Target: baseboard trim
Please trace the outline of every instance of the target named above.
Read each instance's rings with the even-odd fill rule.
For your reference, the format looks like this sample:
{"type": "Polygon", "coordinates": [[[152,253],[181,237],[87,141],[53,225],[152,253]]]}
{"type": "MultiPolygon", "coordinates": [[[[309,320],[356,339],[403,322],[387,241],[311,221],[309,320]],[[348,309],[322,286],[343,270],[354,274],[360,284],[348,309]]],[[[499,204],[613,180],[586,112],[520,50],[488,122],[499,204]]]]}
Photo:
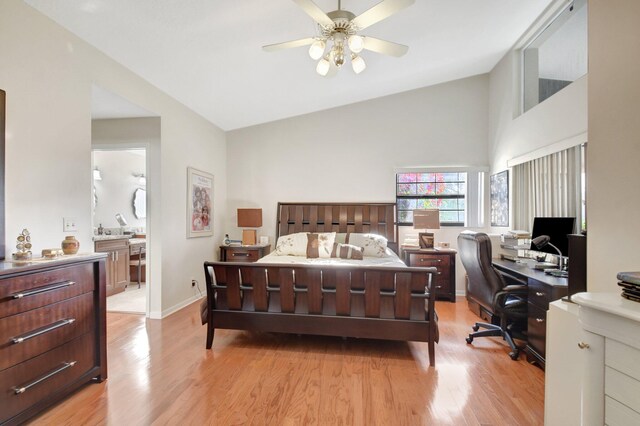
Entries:
{"type": "Polygon", "coordinates": [[[163,310],[159,319],[163,319],[193,303],[206,296],[205,295],[199,296],[201,295],[195,295],[167,309],[163,310]]]}

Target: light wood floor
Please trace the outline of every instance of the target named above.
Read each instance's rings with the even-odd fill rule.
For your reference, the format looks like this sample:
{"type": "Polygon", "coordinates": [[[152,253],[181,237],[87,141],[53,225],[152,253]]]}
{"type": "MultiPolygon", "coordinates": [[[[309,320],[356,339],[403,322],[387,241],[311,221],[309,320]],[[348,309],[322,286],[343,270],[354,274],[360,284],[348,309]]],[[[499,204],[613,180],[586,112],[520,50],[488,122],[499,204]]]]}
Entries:
{"type": "Polygon", "coordinates": [[[108,380],[100,384],[89,384],[36,419],[33,424],[77,425],[83,424],[142,425],[152,424],[285,425],[446,425],[539,425],[543,424],[544,372],[523,359],[512,361],[504,342],[495,338],[478,338],[471,347],[463,340],[476,318],[466,307],[466,301],[459,299],[458,303],[438,302],[437,307],[440,318],[440,342],[436,347],[436,368],[428,368],[427,344],[290,335],[264,334],[217,330],[213,350],[205,350],[205,327],[200,325],[197,303],[163,320],[147,320],[139,315],[108,313],[108,380]]]}

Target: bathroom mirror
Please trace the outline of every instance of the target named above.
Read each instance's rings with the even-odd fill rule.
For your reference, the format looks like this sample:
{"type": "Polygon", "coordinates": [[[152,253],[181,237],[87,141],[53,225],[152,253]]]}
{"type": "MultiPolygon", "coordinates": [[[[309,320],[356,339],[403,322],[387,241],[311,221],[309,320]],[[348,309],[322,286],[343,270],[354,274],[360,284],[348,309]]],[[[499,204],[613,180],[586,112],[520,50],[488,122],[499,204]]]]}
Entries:
{"type": "Polygon", "coordinates": [[[133,201],[133,208],[135,216],[139,219],[146,218],[146,189],[139,188],[134,192],[133,201]]]}

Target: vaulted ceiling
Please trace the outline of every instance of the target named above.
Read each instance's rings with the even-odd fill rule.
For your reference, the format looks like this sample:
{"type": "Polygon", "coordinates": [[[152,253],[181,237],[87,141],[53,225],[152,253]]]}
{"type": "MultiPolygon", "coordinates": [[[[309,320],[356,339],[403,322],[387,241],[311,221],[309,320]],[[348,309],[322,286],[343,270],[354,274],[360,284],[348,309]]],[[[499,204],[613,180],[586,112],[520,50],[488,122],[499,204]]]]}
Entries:
{"type": "MultiPolygon", "coordinates": [[[[238,0],[234,1],[198,0],[24,0],[29,4],[223,129],[230,130],[313,112],[479,74],[489,72],[552,0],[417,0],[415,4],[364,30],[363,34],[407,45],[410,51],[400,59],[366,51],[363,55],[368,68],[358,76],[346,65],[333,78],[323,78],[315,72],[316,62],[309,57],[306,46],[267,54],[260,46],[317,35],[316,26],[310,17],[291,0],[238,0]]],[[[380,0],[342,0],[342,7],[358,15],[376,4],[380,0]]],[[[337,9],[337,0],[314,0],[325,13],[337,9]]]]}

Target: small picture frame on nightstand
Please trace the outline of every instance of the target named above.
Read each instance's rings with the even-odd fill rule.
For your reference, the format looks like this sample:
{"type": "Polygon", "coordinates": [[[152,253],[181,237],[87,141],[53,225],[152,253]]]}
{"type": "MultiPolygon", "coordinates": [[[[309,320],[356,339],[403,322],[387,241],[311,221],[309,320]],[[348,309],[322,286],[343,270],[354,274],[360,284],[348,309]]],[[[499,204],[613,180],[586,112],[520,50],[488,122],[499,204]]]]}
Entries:
{"type": "Polygon", "coordinates": [[[434,235],[435,234],[426,232],[424,233],[419,233],[419,240],[420,248],[434,248],[434,235]]]}

